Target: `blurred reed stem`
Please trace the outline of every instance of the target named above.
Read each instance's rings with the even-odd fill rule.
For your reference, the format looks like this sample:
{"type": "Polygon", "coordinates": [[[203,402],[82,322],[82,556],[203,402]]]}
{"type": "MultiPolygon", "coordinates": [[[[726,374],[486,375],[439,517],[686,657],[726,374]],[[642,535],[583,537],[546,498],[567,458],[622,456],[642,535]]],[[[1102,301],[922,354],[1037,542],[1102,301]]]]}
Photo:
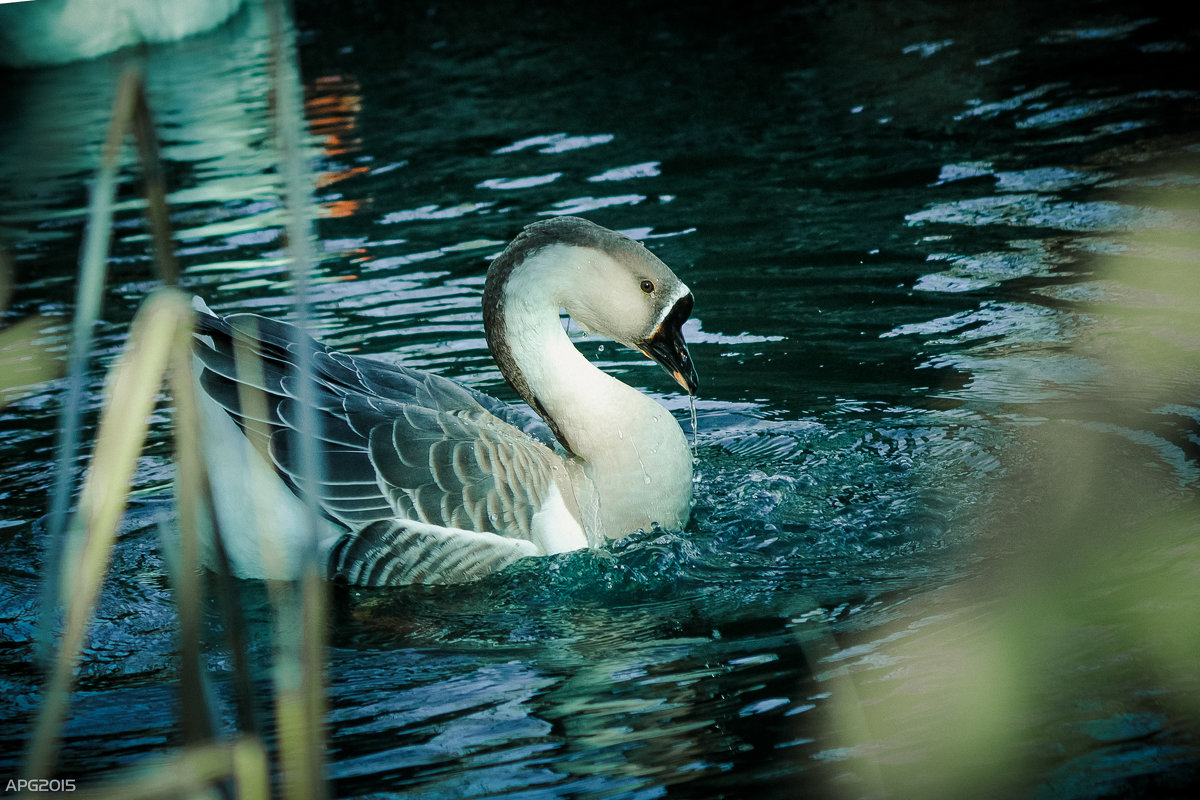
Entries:
{"type": "Polygon", "coordinates": [[[39,655],[44,659],[48,656],[59,593],[57,565],[61,559],[75,475],[75,462],[79,451],[87,362],[92,350],[92,334],[98,317],[107,270],[107,258],[110,244],[119,152],[129,127],[141,83],[140,72],[131,67],[123,74],[119,84],[99,167],[91,192],[86,233],[80,259],[76,298],[67,366],[67,382],[57,443],[56,470],[47,525],[47,562],[52,565],[46,576],[41,606],[38,647],[39,655]]]}
{"type": "MultiPolygon", "coordinates": [[[[75,475],[75,463],[79,450],[87,366],[93,344],[92,333],[97,322],[106,279],[120,151],[127,136],[132,133],[137,144],[148,202],[147,212],[154,244],[155,263],[161,279],[169,285],[178,285],[179,272],[172,244],[164,180],[153,121],[141,72],[137,66],[129,66],[120,79],[99,168],[91,192],[86,233],[80,259],[75,308],[67,366],[67,383],[57,444],[56,470],[47,525],[49,563],[56,563],[62,550],[75,475]]],[[[43,594],[38,649],[43,659],[47,655],[59,589],[55,582],[57,570],[48,573],[43,594]]]]}
{"type": "Polygon", "coordinates": [[[62,634],[36,721],[24,772],[27,777],[39,777],[51,774],[74,680],[74,671],[97,603],[128,496],[128,490],[148,431],[149,421],[169,365],[190,358],[192,314],[188,300],[176,291],[163,289],[151,294],[135,317],[125,349],[109,374],[94,453],[87,472],[77,511],[71,521],[67,550],[62,563],[66,606],[62,634]]]}
{"type": "Polygon", "coordinates": [[[188,303],[185,341],[170,350],[167,377],[175,407],[174,421],[177,512],[179,535],[179,550],[172,576],[179,622],[181,706],[184,741],[189,744],[198,744],[213,740],[218,726],[213,714],[202,649],[202,611],[204,606],[198,526],[202,501],[210,495],[203,456],[200,418],[192,369],[191,336],[194,329],[190,307],[188,303]]]}
{"type": "Polygon", "coordinates": [[[302,91],[290,13],[283,0],[267,0],[271,47],[272,120],[279,154],[287,214],[287,238],[291,259],[297,340],[295,349],[297,374],[298,440],[294,444],[301,459],[298,487],[307,507],[302,576],[291,602],[276,607],[279,652],[276,665],[276,706],[284,795],[292,800],[319,800],[327,795],[324,771],[324,689],[326,590],[318,558],[318,527],[320,511],[315,490],[321,477],[316,445],[317,424],[312,352],[306,340],[310,317],[308,307],[309,275],[315,262],[310,211],[312,207],[305,154],[300,137],[306,126],[302,110],[302,91]]]}

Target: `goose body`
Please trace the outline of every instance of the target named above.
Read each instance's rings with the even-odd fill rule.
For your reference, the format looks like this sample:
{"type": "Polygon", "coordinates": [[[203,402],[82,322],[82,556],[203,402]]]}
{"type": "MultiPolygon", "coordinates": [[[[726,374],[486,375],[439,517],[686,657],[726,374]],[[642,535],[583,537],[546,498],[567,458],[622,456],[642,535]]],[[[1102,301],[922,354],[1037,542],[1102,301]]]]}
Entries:
{"type": "MultiPolygon", "coordinates": [[[[312,356],[322,478],[315,494],[324,518],[317,536],[330,578],[357,585],[466,582],[522,559],[594,546],[655,524],[677,529],[688,522],[692,484],[692,453],[674,415],[654,400],[597,368],[574,347],[560,321],[560,307],[582,328],[640,350],[661,364],[691,394],[697,379],[680,328],[692,310],[691,290],[639,242],[581,219],[563,216],[530,224],[489,266],[483,299],[484,326],[490,351],[507,380],[538,417],[436,374],[341,353],[305,337],[312,356]]],[[[201,308],[195,348],[218,530],[233,572],[247,578],[294,578],[307,527],[304,507],[294,491],[301,472],[296,439],[300,414],[295,363],[298,336],[288,324],[245,313],[223,318],[201,308]]]]}

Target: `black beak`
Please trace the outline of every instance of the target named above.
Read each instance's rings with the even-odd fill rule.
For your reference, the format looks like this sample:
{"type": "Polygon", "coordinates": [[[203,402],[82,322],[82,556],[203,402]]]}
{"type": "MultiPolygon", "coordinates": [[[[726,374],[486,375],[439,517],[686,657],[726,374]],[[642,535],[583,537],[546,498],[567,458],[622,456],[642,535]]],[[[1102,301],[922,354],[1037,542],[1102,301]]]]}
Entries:
{"type": "Polygon", "coordinates": [[[695,394],[698,387],[698,378],[681,330],[683,323],[689,318],[693,305],[693,296],[689,293],[677,301],[653,335],[638,345],[641,351],[658,363],[675,378],[678,384],[690,394],[695,394]]]}

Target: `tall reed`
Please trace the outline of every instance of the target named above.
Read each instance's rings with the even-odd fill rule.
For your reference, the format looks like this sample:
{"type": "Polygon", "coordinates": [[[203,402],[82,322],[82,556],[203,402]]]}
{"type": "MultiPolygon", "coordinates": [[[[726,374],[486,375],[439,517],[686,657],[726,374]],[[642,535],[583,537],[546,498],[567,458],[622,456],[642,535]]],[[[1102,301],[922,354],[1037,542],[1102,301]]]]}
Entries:
{"type": "MultiPolygon", "coordinates": [[[[131,67],[121,79],[101,162],[93,187],[82,254],[48,534],[50,557],[43,607],[41,652],[48,663],[47,681],[22,770],[26,779],[53,775],[61,729],[67,714],[77,666],[99,596],[153,409],[165,384],[173,403],[178,531],[164,529],[163,542],[179,620],[179,670],[183,747],[156,766],[136,768],[94,794],[101,797],[197,797],[220,785],[233,797],[269,797],[271,767],[259,734],[235,588],[222,564],[221,531],[203,529],[216,523],[202,449],[205,445],[192,371],[192,312],[190,300],[175,287],[180,276],[173,252],[167,196],[150,107],[139,70],[131,67]],[[75,510],[71,513],[76,462],[83,432],[81,418],[91,340],[105,282],[120,150],[131,133],[136,141],[157,268],[165,287],[150,293],[135,317],[126,345],[107,375],[100,423],[75,510]],[[205,581],[201,580],[201,540],[215,541],[217,609],[231,640],[240,733],[223,741],[209,688],[201,632],[205,581]],[[60,608],[63,620],[56,641],[52,638],[60,608]]],[[[274,584],[271,593],[276,641],[274,669],[278,782],[284,797],[311,800],[326,796],[323,735],[326,592],[316,556],[316,504],[309,500],[311,515],[303,579],[293,584],[274,584]]],[[[308,316],[305,295],[313,261],[298,68],[289,13],[282,0],[265,0],[271,26],[272,115],[293,268],[293,293],[301,330],[308,316]]],[[[306,458],[300,488],[316,484],[319,467],[311,436],[301,435],[297,445],[306,458]]],[[[302,397],[312,394],[312,365],[302,356],[297,370],[302,397]]],[[[315,431],[315,419],[300,420],[302,431],[315,431]]]]}

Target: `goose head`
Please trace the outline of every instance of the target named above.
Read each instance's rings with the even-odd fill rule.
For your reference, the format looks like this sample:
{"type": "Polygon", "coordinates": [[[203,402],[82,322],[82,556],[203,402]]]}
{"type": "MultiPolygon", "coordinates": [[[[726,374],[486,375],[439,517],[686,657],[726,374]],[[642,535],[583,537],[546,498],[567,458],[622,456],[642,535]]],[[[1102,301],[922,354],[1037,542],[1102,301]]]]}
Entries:
{"type": "Polygon", "coordinates": [[[532,306],[540,303],[556,312],[562,307],[584,331],[598,335],[644,353],[664,368],[687,393],[694,394],[698,386],[698,378],[681,330],[693,307],[692,291],[660,259],[635,240],[578,217],[558,217],[529,224],[489,266],[484,295],[484,319],[488,342],[503,371],[508,347],[504,339],[512,334],[504,322],[515,314],[534,313],[532,306]]]}

